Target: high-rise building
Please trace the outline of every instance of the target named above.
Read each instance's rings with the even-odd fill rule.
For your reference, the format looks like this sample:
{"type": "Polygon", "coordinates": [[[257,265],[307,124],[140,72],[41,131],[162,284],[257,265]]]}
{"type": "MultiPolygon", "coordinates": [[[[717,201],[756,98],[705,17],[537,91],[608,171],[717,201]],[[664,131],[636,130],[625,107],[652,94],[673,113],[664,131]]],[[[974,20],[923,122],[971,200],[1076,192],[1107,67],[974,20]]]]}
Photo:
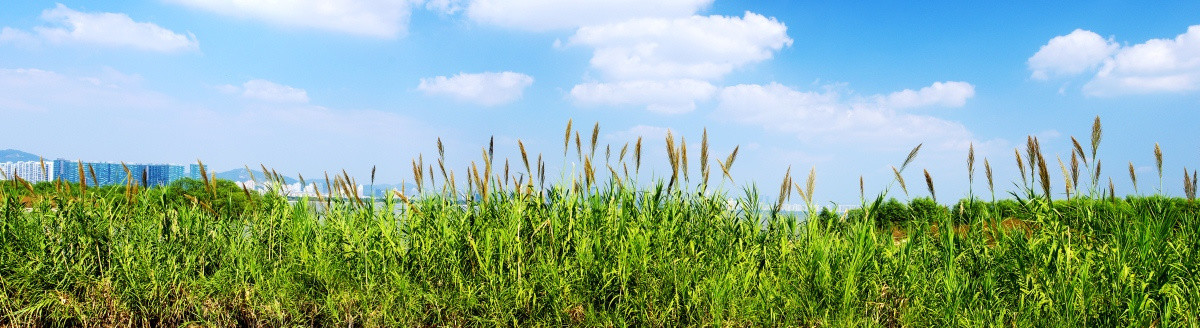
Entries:
{"type": "Polygon", "coordinates": [[[198,180],[202,180],[201,170],[201,166],[198,164],[190,164],[189,167],[189,174],[190,178],[198,180]]]}
{"type": "Polygon", "coordinates": [[[59,180],[78,183],[80,181],[79,168],[78,162],[70,161],[63,159],[57,159],[53,161],[55,170],[54,177],[55,180],[59,180]]]}
{"type": "Polygon", "coordinates": [[[183,166],[163,164],[135,164],[88,162],[82,162],[82,170],[80,170],[80,162],[74,162],[60,159],[54,161],[55,173],[54,178],[65,181],[79,183],[81,171],[84,179],[89,185],[100,186],[118,184],[124,184],[131,182],[141,185],[152,186],[159,186],[168,185],[172,182],[183,177],[183,166]]]}
{"type": "Polygon", "coordinates": [[[54,168],[55,162],[27,161],[20,162],[0,162],[0,172],[4,172],[0,175],[0,179],[11,179],[18,177],[30,182],[46,182],[52,180],[55,172],[54,168]]]}

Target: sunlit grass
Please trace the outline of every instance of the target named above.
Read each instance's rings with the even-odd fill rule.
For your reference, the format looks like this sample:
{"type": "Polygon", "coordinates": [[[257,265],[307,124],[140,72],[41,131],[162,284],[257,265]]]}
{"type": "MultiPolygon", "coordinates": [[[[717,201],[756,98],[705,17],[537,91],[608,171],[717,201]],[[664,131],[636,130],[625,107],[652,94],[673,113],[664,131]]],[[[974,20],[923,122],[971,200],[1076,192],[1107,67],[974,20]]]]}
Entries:
{"type": "MultiPolygon", "coordinates": [[[[597,126],[593,127],[590,150],[574,135],[582,170],[547,183],[541,155],[532,165],[521,142],[523,175],[498,170],[489,145],[459,185],[437,156],[441,182],[422,158],[412,164],[420,195],[395,193],[377,201],[354,196],[355,181],[344,173],[325,180],[327,195],[291,202],[276,194],[260,195],[219,179],[189,180],[164,188],[5,181],[0,191],[0,326],[75,325],[114,326],[240,325],[255,326],[694,326],[1194,326],[1200,324],[1199,206],[1189,199],[1160,196],[1117,198],[1100,184],[1095,156],[1100,137],[1097,122],[1090,155],[1075,145],[1092,182],[1062,200],[1049,197],[1045,159],[1031,137],[1024,160],[1031,172],[1006,199],[984,201],[970,196],[947,208],[926,197],[899,203],[884,191],[863,200],[863,208],[844,213],[819,208],[811,201],[817,172],[811,169],[803,187],[786,173],[779,195],[797,192],[810,210],[805,213],[780,212],[778,206],[762,208],[756,189],[728,192],[708,185],[708,140],[702,139],[698,181],[688,181],[685,145],[668,142],[673,175],[647,187],[638,187],[626,167],[639,171],[642,153],[640,140],[626,163],[625,146],[616,162],[595,157],[597,126]]],[[[902,174],[919,147],[893,172],[906,194],[902,174]]],[[[726,178],[736,156],[736,148],[719,167],[726,178]]],[[[569,127],[564,140],[564,155],[572,143],[569,127]]],[[[984,160],[991,194],[991,164],[984,160]]],[[[935,177],[924,175],[932,195],[935,177]]]]}

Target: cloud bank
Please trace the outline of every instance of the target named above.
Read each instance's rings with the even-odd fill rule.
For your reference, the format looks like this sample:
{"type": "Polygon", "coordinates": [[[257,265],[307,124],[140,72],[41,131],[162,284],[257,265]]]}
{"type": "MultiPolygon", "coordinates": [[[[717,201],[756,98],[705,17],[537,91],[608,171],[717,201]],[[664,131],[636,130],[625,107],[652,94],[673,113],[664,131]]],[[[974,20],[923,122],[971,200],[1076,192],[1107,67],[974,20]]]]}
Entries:
{"type": "Polygon", "coordinates": [[[1067,35],[1054,37],[1027,61],[1033,79],[1046,79],[1059,76],[1068,77],[1086,74],[1093,75],[1083,87],[1083,92],[1090,96],[1114,96],[1131,94],[1178,93],[1200,91],[1200,25],[1192,25],[1185,32],[1172,39],[1152,39],[1138,44],[1122,46],[1111,40],[1105,40],[1094,32],[1078,29],[1067,35]]]}
{"type": "Polygon", "coordinates": [[[52,25],[33,27],[32,32],[8,27],[0,29],[0,41],[25,45],[31,45],[43,43],[56,44],[80,44],[110,47],[123,47],[141,50],[167,53],[198,50],[199,44],[194,35],[177,33],[148,22],[136,22],[124,13],[88,13],[76,11],[58,3],[55,8],[46,10],[42,13],[41,19],[52,25]]]}
{"type": "Polygon", "coordinates": [[[511,103],[521,98],[525,89],[534,83],[533,77],[525,74],[506,71],[503,72],[461,73],[450,77],[442,76],[421,79],[418,89],[428,95],[445,96],[461,101],[486,106],[495,106],[511,103]]]}

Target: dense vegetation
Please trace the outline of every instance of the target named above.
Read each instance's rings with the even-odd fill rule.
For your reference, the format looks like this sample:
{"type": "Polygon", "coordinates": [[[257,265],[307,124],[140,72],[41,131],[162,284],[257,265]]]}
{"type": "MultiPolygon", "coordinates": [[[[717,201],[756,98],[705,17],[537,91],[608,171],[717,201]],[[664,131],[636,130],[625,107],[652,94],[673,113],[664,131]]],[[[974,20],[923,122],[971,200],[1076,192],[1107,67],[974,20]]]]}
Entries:
{"type": "MultiPolygon", "coordinates": [[[[1154,196],[1118,198],[1097,184],[1058,200],[1050,197],[1044,160],[1032,138],[1026,156],[1031,174],[1021,177],[1024,188],[997,202],[969,197],[948,208],[927,197],[900,203],[885,191],[845,214],[812,205],[812,174],[804,187],[785,176],[780,199],[798,193],[813,216],[760,207],[755,189],[735,196],[708,189],[707,141],[703,142],[699,177],[687,178],[686,151],[668,141],[675,175],[649,188],[631,186],[610,163],[611,178],[599,183],[576,135],[576,150],[586,169],[566,182],[543,187],[544,179],[521,179],[493,172],[486,149],[483,170],[468,171],[465,192],[456,189],[452,172],[436,185],[422,163],[413,163],[422,194],[412,197],[398,192],[376,203],[345,192],[353,180],[344,175],[324,182],[335,193],[291,202],[276,194],[259,195],[207,178],[161,188],[115,187],[107,192],[64,182],[34,185],[10,179],[0,191],[0,326],[48,325],[141,326],[177,325],[314,326],[695,326],[1200,326],[1200,207],[1189,198],[1154,196]]],[[[541,163],[525,167],[524,177],[541,177],[541,163]]],[[[717,162],[725,172],[736,156],[717,162]]],[[[906,194],[902,173],[908,161],[895,173],[906,194]]],[[[626,164],[623,150],[617,163],[626,164]]]]}

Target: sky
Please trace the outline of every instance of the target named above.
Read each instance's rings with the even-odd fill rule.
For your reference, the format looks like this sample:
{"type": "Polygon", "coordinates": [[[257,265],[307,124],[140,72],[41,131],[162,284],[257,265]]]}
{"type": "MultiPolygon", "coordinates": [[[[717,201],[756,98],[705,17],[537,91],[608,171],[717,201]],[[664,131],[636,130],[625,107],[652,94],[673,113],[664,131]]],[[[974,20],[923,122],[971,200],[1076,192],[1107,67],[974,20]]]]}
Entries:
{"type": "Polygon", "coordinates": [[[15,148],[50,158],[184,164],[202,160],[216,171],[263,164],[285,174],[312,177],[345,170],[365,182],[374,166],[382,183],[412,182],[412,158],[435,162],[438,137],[445,143],[447,167],[462,174],[494,137],[497,160],[508,158],[519,172],[518,140],[532,152],[543,154],[552,173],[581,169],[575,155],[563,156],[563,131],[569,119],[587,142],[597,122],[600,148],[610,144],[613,163],[621,146],[644,137],[643,181],[669,176],[664,138],[667,132],[688,143],[694,186],[701,135],[707,130],[712,159],[722,159],[738,147],[729,182],[713,174],[710,184],[737,196],[753,185],[772,198],[788,169],[797,181],[816,169],[815,201],[824,204],[858,204],[860,177],[868,197],[885,190],[899,199],[928,196],[923,171],[929,171],[941,203],[974,194],[989,198],[982,160],[992,166],[997,197],[1006,197],[1020,181],[1013,153],[1035,135],[1050,162],[1053,192],[1061,199],[1064,185],[1056,160],[1070,164],[1072,135],[1088,147],[1094,117],[1104,124],[1099,153],[1102,185],[1112,178],[1118,194],[1134,194],[1128,166],[1138,174],[1138,194],[1159,191],[1153,148],[1158,143],[1164,155],[1162,192],[1182,196],[1182,172],[1200,167],[1200,134],[1195,133],[1200,100],[1200,2],[1182,2],[1148,5],[1137,2],[1088,1],[1043,3],[932,1],[915,3],[686,0],[640,1],[618,0],[440,0],[418,1],[330,0],[260,1],[216,0],[163,0],[159,1],[23,1],[4,3],[0,20],[0,148],[15,148]],[[923,148],[904,172],[907,194],[895,184],[893,170],[918,143],[923,148]],[[976,159],[973,183],[967,168],[967,152],[973,147],[976,159]]]}

